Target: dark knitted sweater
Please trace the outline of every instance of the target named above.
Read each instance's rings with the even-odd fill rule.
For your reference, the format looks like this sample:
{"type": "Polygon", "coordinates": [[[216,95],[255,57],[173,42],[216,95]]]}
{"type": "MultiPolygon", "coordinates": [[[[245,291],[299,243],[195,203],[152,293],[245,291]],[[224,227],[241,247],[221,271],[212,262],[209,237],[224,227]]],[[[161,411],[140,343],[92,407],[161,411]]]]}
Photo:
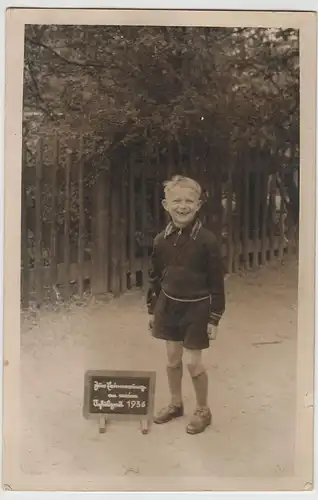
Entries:
{"type": "Polygon", "coordinates": [[[216,326],[220,320],[225,310],[224,275],[223,266],[217,242],[213,233],[202,226],[201,222],[197,220],[188,226],[180,230],[170,223],[167,228],[155,237],[154,242],[149,273],[149,280],[150,286],[147,297],[148,314],[153,314],[156,302],[161,290],[170,298],[186,300],[191,300],[209,297],[211,305],[210,322],[216,326]]]}

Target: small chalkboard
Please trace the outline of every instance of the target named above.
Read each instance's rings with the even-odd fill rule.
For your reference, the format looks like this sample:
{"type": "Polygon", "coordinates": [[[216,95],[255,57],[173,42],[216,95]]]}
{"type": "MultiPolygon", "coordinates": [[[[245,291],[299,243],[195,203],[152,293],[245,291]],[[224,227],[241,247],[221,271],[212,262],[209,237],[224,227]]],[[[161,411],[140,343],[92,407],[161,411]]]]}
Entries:
{"type": "Polygon", "coordinates": [[[100,432],[105,432],[106,422],[109,416],[113,418],[122,419],[140,420],[143,434],[148,433],[148,426],[153,417],[155,384],[155,372],[143,371],[107,371],[97,370],[95,371],[86,371],[85,376],[84,399],[83,414],[86,419],[98,419],[100,423],[100,432]]]}

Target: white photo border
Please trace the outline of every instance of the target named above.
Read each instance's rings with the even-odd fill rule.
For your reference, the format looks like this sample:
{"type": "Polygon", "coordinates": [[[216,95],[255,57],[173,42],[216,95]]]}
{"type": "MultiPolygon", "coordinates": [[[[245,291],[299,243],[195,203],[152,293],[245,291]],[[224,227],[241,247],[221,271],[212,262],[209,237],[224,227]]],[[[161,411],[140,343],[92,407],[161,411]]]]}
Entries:
{"type": "MultiPolygon", "coordinates": [[[[156,12],[156,24],[198,24],[197,16],[202,17],[202,25],[208,25],[207,17],[213,15],[213,26],[222,26],[221,17],[228,18],[228,25],[235,26],[264,25],[268,26],[283,25],[300,28],[301,74],[301,160],[302,166],[301,197],[300,252],[299,301],[299,316],[298,331],[302,333],[298,340],[298,380],[297,385],[298,399],[298,417],[296,477],[272,480],[273,491],[283,489],[303,491],[310,486],[312,474],[311,453],[313,413],[312,409],[314,390],[313,384],[314,312],[315,245],[317,232],[312,229],[317,224],[315,196],[316,180],[315,166],[316,158],[315,133],[317,122],[316,78],[317,72],[316,2],[307,2],[311,5],[306,9],[304,2],[301,8],[314,14],[283,12],[265,12],[275,3],[275,9],[286,10],[277,2],[268,2],[261,10],[250,12],[196,12],[161,10],[156,12]]],[[[20,195],[22,107],[23,29],[24,24],[48,23],[87,24],[114,24],[119,15],[119,24],[151,24],[145,19],[153,19],[154,11],[129,10],[123,11],[111,10],[105,13],[108,20],[101,22],[102,12],[69,10],[84,4],[78,1],[62,10],[41,9],[37,11],[27,8],[7,11],[6,33],[7,45],[6,52],[1,48],[9,63],[6,68],[7,90],[4,109],[6,141],[4,171],[5,179],[1,178],[5,204],[1,205],[1,223],[1,236],[5,233],[4,246],[4,265],[1,269],[0,277],[4,283],[4,330],[6,334],[3,345],[4,373],[3,399],[5,459],[3,466],[3,480],[15,490],[19,489],[18,475],[23,475],[16,465],[17,434],[9,415],[19,415],[18,402],[9,397],[5,387],[18,386],[19,370],[20,336],[19,313],[20,307],[19,298],[20,268],[19,264],[20,218],[20,195]]],[[[184,480],[185,489],[202,489],[202,480],[210,484],[209,490],[227,489],[233,491],[260,491],[268,486],[268,480],[233,478],[193,478],[184,480]]],[[[125,486],[123,478],[114,481],[114,489],[119,491],[144,490],[146,479],[129,480],[125,486]]],[[[167,478],[159,478],[146,489],[160,491],[162,483],[167,483],[167,478]]],[[[52,2],[28,2],[28,7],[40,7],[52,6],[52,2]]],[[[168,490],[180,489],[179,480],[169,480],[168,490]]],[[[222,2],[222,8],[239,9],[238,2],[228,2],[229,7],[222,2]]],[[[240,2],[240,8],[252,9],[252,2],[244,2],[240,2]]],[[[47,481],[48,488],[54,490],[56,483],[56,478],[47,481]]],[[[65,7],[65,2],[54,2],[54,7],[65,7]]],[[[108,7],[96,2],[89,7],[108,7]]],[[[28,489],[28,479],[24,477],[24,488],[28,489]]],[[[182,8],[194,8],[183,3],[182,8]]],[[[203,1],[197,8],[205,8],[203,1]]],[[[130,9],[128,1],[124,5],[130,9]]],[[[139,4],[138,9],[146,6],[139,4]]],[[[70,478],[65,478],[67,485],[70,478]]],[[[296,6],[287,10],[295,10],[296,6]]],[[[164,4],[160,2],[161,9],[164,4]]]]}

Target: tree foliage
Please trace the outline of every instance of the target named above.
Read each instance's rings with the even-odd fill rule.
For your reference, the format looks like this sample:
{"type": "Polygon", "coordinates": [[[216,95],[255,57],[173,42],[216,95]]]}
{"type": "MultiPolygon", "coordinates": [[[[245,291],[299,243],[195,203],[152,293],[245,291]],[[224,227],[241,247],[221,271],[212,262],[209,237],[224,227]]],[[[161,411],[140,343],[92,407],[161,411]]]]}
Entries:
{"type": "MultiPolygon", "coordinates": [[[[28,153],[25,158],[27,164],[32,164],[36,157],[36,143],[39,137],[44,137],[46,146],[43,163],[50,163],[52,156],[52,136],[59,135],[62,165],[67,147],[72,150],[75,158],[78,154],[79,137],[84,137],[82,150],[86,157],[84,185],[86,232],[91,232],[94,192],[91,188],[97,177],[97,170],[109,165],[122,168],[131,154],[144,159],[144,166],[157,168],[158,159],[174,161],[174,152],[187,165],[190,157],[202,165],[205,172],[240,167],[247,160],[273,172],[297,163],[299,151],[299,49],[298,31],[290,29],[121,26],[27,25],[25,31],[24,86],[23,106],[24,112],[24,142],[28,153]]],[[[52,201],[51,184],[44,180],[42,188],[42,215],[44,247],[49,248],[52,201]]],[[[70,237],[75,246],[78,236],[78,178],[71,181],[70,237]]],[[[57,231],[62,242],[64,218],[64,172],[62,167],[58,172],[57,231]]],[[[30,241],[35,242],[34,219],[35,193],[34,170],[29,168],[31,172],[27,195],[30,241]]],[[[289,175],[289,196],[293,195],[296,221],[298,212],[297,198],[292,179],[289,175]]],[[[142,210],[137,206],[139,218],[142,210]]],[[[253,181],[249,185],[253,192],[253,181]]]]}
{"type": "Polygon", "coordinates": [[[90,140],[97,140],[100,152],[112,158],[125,151],[152,152],[154,144],[165,150],[173,140],[187,151],[190,138],[214,165],[231,166],[239,155],[257,149],[272,156],[273,165],[284,163],[289,156],[296,157],[298,152],[299,118],[299,62],[298,31],[290,29],[121,26],[102,26],[28,25],[25,32],[24,120],[25,139],[31,151],[34,147],[34,141],[40,135],[47,137],[57,132],[68,145],[73,138],[85,135],[90,140]]]}

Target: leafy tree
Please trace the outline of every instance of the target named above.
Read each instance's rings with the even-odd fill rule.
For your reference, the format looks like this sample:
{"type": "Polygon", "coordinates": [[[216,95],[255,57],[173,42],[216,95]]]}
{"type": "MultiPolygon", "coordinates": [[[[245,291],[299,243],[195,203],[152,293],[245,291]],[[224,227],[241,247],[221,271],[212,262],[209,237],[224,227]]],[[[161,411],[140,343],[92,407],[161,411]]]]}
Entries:
{"type": "MultiPolygon", "coordinates": [[[[155,144],[167,144],[172,138],[186,143],[189,136],[203,136],[211,147],[234,153],[256,145],[276,153],[286,144],[298,144],[299,73],[298,60],[298,34],[293,30],[249,28],[242,29],[206,28],[90,26],[28,26],[26,30],[24,102],[25,110],[39,112],[39,131],[46,136],[56,131],[71,138],[81,134],[100,139],[104,151],[116,143],[130,146],[135,143],[142,147],[147,143],[149,149],[155,144]]],[[[30,119],[26,118],[25,125],[30,127],[30,119]]]]}
{"type": "MultiPolygon", "coordinates": [[[[76,157],[79,137],[85,136],[83,151],[86,159],[85,183],[88,187],[95,181],[99,170],[109,164],[117,169],[124,166],[130,153],[142,159],[147,158],[146,167],[157,169],[157,156],[166,163],[168,152],[172,163],[180,153],[185,164],[195,160],[204,179],[209,177],[207,172],[243,168],[246,160],[269,172],[289,172],[298,163],[299,149],[299,48],[298,31],[291,29],[121,26],[27,25],[25,34],[24,103],[24,141],[28,150],[27,164],[34,162],[37,138],[42,136],[46,140],[57,133],[61,143],[61,159],[65,158],[67,148],[74,149],[76,157]]],[[[297,192],[292,177],[287,174],[287,192],[297,218],[297,192]]],[[[48,148],[43,162],[48,162],[51,153],[48,148]]],[[[77,221],[77,207],[73,202],[74,220],[77,221]]],[[[87,210],[89,214],[91,200],[87,200],[87,210]]],[[[59,213],[63,217],[63,204],[59,213]]]]}

